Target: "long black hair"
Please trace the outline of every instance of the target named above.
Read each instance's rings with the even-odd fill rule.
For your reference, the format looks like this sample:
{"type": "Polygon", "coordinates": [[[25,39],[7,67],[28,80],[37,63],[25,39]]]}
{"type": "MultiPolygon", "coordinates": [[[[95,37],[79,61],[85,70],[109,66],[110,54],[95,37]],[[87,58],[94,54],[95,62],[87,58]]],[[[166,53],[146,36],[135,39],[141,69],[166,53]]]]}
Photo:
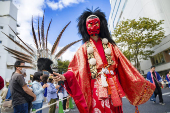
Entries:
{"type": "Polygon", "coordinates": [[[33,81],[35,81],[35,80],[39,82],[41,81],[40,76],[44,75],[41,73],[43,72],[35,72],[33,77],[33,81]]]}
{"type": "Polygon", "coordinates": [[[105,14],[102,12],[101,11],[99,8],[97,8],[93,11],[87,8],[78,19],[78,26],[77,24],[78,29],[78,33],[82,36],[83,40],[84,43],[90,39],[90,35],[87,33],[86,24],[86,20],[88,16],[92,15],[96,15],[100,20],[100,30],[99,37],[102,38],[107,38],[110,43],[114,45],[115,43],[112,39],[107,26],[107,21],[105,17],[105,14]]]}

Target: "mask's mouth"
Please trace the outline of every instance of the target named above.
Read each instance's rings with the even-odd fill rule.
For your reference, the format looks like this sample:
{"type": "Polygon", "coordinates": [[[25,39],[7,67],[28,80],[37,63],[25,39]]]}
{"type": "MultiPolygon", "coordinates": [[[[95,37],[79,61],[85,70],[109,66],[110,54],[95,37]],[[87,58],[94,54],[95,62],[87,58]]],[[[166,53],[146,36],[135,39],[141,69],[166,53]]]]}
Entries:
{"type": "Polygon", "coordinates": [[[98,31],[96,31],[91,31],[91,33],[94,33],[98,31]]]}
{"type": "Polygon", "coordinates": [[[90,36],[97,36],[98,34],[96,32],[95,34],[91,34],[90,36]]]}

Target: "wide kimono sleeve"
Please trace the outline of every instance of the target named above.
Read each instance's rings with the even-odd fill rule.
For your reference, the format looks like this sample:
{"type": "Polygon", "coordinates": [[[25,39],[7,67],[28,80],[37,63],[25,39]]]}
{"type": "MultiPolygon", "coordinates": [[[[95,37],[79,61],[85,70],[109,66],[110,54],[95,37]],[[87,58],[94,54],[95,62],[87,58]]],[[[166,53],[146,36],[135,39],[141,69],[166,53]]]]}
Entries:
{"type": "Polygon", "coordinates": [[[115,54],[118,60],[118,72],[120,80],[121,85],[125,93],[127,98],[130,102],[132,105],[136,106],[144,103],[147,102],[152,95],[155,89],[155,85],[146,80],[137,70],[129,61],[118,48],[117,46],[113,46],[113,51],[115,54]]]}
{"type": "Polygon", "coordinates": [[[87,66],[87,57],[85,48],[86,48],[84,43],[78,50],[74,56],[68,67],[68,70],[64,75],[66,79],[64,82],[67,90],[73,98],[78,108],[80,113],[88,113],[89,110],[91,106],[91,92],[90,83],[90,79],[87,66]]]}

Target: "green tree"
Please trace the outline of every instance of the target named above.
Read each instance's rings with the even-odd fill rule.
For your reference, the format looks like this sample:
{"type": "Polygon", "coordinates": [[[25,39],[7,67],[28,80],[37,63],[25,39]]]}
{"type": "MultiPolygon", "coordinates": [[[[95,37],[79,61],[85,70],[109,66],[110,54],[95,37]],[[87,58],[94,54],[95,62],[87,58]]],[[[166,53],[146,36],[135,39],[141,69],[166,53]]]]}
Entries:
{"type": "Polygon", "coordinates": [[[63,61],[59,60],[57,61],[58,63],[58,73],[62,74],[63,73],[67,71],[68,70],[68,66],[70,62],[68,61],[70,60],[67,60],[63,61]]]}
{"type": "Polygon", "coordinates": [[[120,48],[122,48],[123,52],[127,58],[131,61],[134,61],[135,63],[136,68],[139,69],[140,65],[138,61],[142,59],[146,60],[155,52],[150,49],[156,45],[160,44],[162,39],[166,37],[164,35],[165,33],[162,27],[160,26],[163,24],[163,20],[157,21],[156,20],[143,17],[144,18],[139,18],[139,20],[134,20],[136,19],[130,20],[128,19],[124,21],[122,21],[118,24],[113,33],[113,36],[116,38],[115,41],[118,45],[124,45],[120,48]]]}

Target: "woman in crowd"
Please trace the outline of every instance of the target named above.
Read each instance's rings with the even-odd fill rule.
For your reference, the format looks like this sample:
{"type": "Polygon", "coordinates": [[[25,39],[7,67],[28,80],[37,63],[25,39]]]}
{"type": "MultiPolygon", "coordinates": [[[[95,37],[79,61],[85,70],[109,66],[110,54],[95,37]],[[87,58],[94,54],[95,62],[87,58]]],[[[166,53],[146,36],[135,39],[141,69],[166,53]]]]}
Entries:
{"type": "MultiPolygon", "coordinates": [[[[70,110],[66,108],[67,98],[68,95],[66,89],[64,89],[63,94],[63,100],[64,98],[63,103],[63,108],[64,112],[68,112],[70,110]]],[[[64,87],[65,87],[65,86],[64,85],[64,87]]]]}
{"type": "MultiPolygon", "coordinates": [[[[58,90],[60,86],[58,85],[54,86],[53,82],[54,84],[54,79],[53,81],[52,76],[50,76],[47,84],[48,84],[49,87],[47,87],[47,100],[49,104],[55,103],[57,98],[57,88],[58,90]]],[[[55,113],[56,108],[56,104],[55,104],[51,106],[50,105],[49,113],[55,113]]]]}
{"type": "MultiPolygon", "coordinates": [[[[42,76],[42,80],[41,84],[42,86],[47,83],[47,81],[49,76],[45,74],[42,76]]],[[[47,100],[46,97],[47,99],[47,86],[44,91],[44,102],[48,101],[47,100]]]]}
{"type": "Polygon", "coordinates": [[[167,76],[166,74],[166,79],[168,83],[169,89],[170,87],[170,71],[169,69],[167,76]]]}
{"type": "Polygon", "coordinates": [[[59,81],[58,84],[60,86],[58,90],[58,92],[59,100],[63,100],[61,101],[62,103],[64,112],[68,112],[70,110],[67,109],[66,111],[66,107],[67,97],[68,95],[66,90],[65,90],[63,86],[64,86],[64,82],[63,81],[59,81]]]}
{"type": "MultiPolygon", "coordinates": [[[[42,108],[44,96],[44,89],[49,85],[45,84],[42,86],[41,85],[40,81],[41,81],[40,77],[42,73],[40,72],[35,72],[33,78],[32,88],[34,93],[36,96],[36,100],[33,102],[31,103],[33,104],[32,109],[36,110],[40,108],[42,108]]],[[[42,109],[41,111],[36,112],[38,113],[42,113],[42,109]]]]}

